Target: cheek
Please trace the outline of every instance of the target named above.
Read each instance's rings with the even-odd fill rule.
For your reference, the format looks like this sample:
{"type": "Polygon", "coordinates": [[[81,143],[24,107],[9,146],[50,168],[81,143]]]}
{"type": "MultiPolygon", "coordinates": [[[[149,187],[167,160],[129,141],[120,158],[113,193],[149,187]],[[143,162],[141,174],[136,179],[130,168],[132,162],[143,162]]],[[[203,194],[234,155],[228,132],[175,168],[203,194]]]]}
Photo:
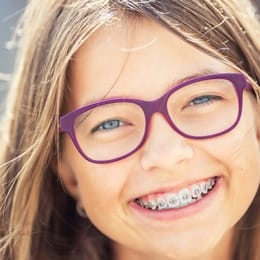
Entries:
{"type": "Polygon", "coordinates": [[[126,179],[126,168],[116,164],[117,165],[88,165],[84,164],[79,170],[81,173],[77,176],[79,188],[80,199],[88,217],[93,224],[103,233],[118,237],[122,237],[121,232],[125,229],[126,217],[127,197],[125,193],[126,179]]]}
{"type": "Polygon", "coordinates": [[[111,197],[112,197],[119,193],[121,188],[124,184],[125,171],[125,167],[121,167],[119,163],[109,164],[96,164],[89,162],[81,156],[74,146],[69,138],[66,138],[64,144],[64,151],[63,158],[66,162],[66,166],[71,176],[74,176],[78,191],[79,195],[79,199],[90,203],[94,200],[101,202],[101,198],[99,201],[99,197],[103,197],[102,202],[105,196],[107,201],[111,197]]]}
{"type": "Polygon", "coordinates": [[[256,113],[256,104],[246,96],[244,96],[244,106],[240,121],[236,128],[230,132],[224,135],[214,139],[207,141],[207,147],[220,161],[225,162],[227,166],[230,170],[234,169],[245,174],[249,175],[255,173],[259,174],[260,155],[259,134],[259,130],[258,117],[256,113]],[[250,173],[247,169],[251,169],[250,173]]]}
{"type": "Polygon", "coordinates": [[[225,152],[223,153],[223,157],[227,156],[226,162],[229,167],[230,176],[232,181],[232,187],[235,192],[241,194],[241,201],[246,200],[247,194],[250,200],[250,196],[254,197],[260,182],[260,152],[259,145],[254,128],[250,128],[252,129],[247,129],[247,131],[243,133],[239,131],[236,135],[235,132],[224,150],[226,149],[230,151],[229,153],[225,152]]]}
{"type": "Polygon", "coordinates": [[[234,130],[227,134],[207,142],[207,149],[222,166],[223,164],[225,171],[225,179],[226,191],[230,204],[228,206],[232,217],[236,216],[237,219],[244,214],[254,198],[259,187],[260,179],[260,148],[255,125],[253,121],[247,120],[244,117],[239,125],[234,130]]]}
{"type": "Polygon", "coordinates": [[[89,163],[80,159],[81,163],[77,162],[74,167],[77,171],[76,175],[80,197],[80,199],[83,204],[88,215],[93,216],[93,218],[99,217],[103,215],[108,215],[112,212],[118,210],[120,203],[123,203],[123,193],[126,181],[126,171],[125,167],[121,167],[118,163],[110,165],[94,164],[89,163]]]}
{"type": "Polygon", "coordinates": [[[69,171],[71,176],[74,176],[76,185],[77,195],[77,200],[84,208],[88,216],[93,223],[102,230],[106,228],[106,223],[112,223],[109,225],[113,225],[118,217],[122,219],[124,215],[125,207],[129,198],[126,191],[128,190],[130,174],[132,171],[127,160],[108,164],[94,164],[89,162],[82,157],[75,148],[69,139],[67,139],[64,148],[64,160],[66,160],[66,167],[69,171]]]}

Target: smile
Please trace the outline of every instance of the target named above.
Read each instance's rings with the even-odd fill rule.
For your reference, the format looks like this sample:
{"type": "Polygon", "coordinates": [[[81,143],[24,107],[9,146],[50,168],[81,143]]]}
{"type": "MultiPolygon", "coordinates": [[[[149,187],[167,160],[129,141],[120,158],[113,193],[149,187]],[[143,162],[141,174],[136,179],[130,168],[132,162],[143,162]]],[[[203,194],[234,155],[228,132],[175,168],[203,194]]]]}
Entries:
{"type": "Polygon", "coordinates": [[[157,195],[153,195],[148,198],[136,198],[135,203],[144,208],[155,211],[161,211],[171,209],[180,209],[188,206],[200,200],[212,191],[216,184],[218,178],[214,177],[205,181],[199,182],[190,186],[191,187],[184,188],[175,193],[168,193],[157,195]]]}

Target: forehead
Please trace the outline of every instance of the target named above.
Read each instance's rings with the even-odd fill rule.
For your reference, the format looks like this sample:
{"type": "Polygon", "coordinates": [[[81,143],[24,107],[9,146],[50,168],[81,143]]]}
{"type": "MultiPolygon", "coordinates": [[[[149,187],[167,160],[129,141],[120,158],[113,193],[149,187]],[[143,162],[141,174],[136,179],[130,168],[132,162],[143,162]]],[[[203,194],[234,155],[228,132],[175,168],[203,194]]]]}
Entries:
{"type": "Polygon", "coordinates": [[[158,24],[149,20],[117,20],[108,25],[104,26],[94,33],[79,49],[74,56],[71,62],[69,72],[69,79],[71,88],[70,99],[70,109],[74,109],[104,97],[111,97],[122,96],[152,99],[161,94],[169,88],[171,84],[183,78],[198,74],[205,71],[209,71],[213,73],[227,71],[228,69],[224,64],[208,55],[198,50],[158,24]]]}

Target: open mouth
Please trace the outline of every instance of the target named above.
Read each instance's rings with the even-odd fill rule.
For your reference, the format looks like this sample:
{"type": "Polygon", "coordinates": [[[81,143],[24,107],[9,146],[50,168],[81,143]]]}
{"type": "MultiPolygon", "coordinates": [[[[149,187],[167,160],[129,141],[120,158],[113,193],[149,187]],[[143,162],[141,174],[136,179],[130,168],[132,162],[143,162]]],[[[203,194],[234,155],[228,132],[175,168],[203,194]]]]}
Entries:
{"type": "Polygon", "coordinates": [[[214,177],[205,181],[199,182],[192,185],[186,188],[184,188],[174,193],[167,193],[148,197],[138,198],[134,200],[135,203],[143,208],[148,209],[154,211],[162,211],[172,209],[180,209],[188,206],[197,202],[210,193],[215,187],[219,177],[214,177]]]}

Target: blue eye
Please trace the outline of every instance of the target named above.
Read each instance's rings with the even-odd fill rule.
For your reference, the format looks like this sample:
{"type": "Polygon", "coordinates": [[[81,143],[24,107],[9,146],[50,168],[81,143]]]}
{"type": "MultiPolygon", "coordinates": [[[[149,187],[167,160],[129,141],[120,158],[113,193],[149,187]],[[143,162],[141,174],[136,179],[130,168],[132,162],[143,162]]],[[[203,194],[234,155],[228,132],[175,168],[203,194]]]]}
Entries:
{"type": "Polygon", "coordinates": [[[222,99],[220,96],[210,95],[202,95],[204,96],[200,96],[195,98],[190,102],[189,102],[188,106],[193,106],[208,105],[214,102],[214,101],[218,101],[222,99]]]}
{"type": "Polygon", "coordinates": [[[121,126],[125,125],[126,124],[123,121],[119,120],[114,119],[116,120],[108,120],[102,123],[95,127],[92,131],[92,133],[99,131],[107,131],[115,129],[120,127],[121,126]]]}

